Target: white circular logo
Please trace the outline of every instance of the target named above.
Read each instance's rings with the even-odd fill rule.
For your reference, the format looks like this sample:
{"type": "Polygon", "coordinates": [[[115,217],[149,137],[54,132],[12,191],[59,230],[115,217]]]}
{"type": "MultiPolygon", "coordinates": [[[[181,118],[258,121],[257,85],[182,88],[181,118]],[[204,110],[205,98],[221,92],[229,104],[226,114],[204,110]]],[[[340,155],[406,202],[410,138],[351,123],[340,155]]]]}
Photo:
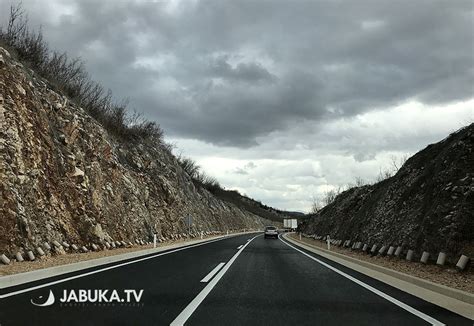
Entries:
{"type": "MultiPolygon", "coordinates": [[[[49,291],[49,295],[47,299],[44,303],[35,303],[32,298],[31,301],[31,302],[33,305],[42,307],[49,306],[55,303],[55,299],[54,295],[51,290],[49,291]]],[[[39,299],[42,299],[43,297],[44,296],[39,296],[39,299]]]]}

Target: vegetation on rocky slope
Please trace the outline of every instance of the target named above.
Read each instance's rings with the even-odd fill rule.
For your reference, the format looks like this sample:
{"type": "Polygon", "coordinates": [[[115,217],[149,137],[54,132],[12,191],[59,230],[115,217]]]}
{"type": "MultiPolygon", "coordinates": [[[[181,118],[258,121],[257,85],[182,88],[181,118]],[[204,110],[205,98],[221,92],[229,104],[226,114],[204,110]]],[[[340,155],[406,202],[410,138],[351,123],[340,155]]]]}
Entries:
{"type": "Polygon", "coordinates": [[[86,70],[83,61],[79,58],[70,58],[67,53],[63,52],[52,51],[43,37],[41,30],[37,31],[29,28],[28,21],[21,5],[10,7],[10,15],[8,25],[0,28],[0,44],[7,47],[23,64],[32,69],[46,80],[49,86],[65,95],[76,104],[83,108],[105,128],[108,132],[124,141],[135,141],[141,139],[152,139],[156,142],[163,142],[163,131],[156,122],[146,120],[139,114],[135,113],[131,114],[127,108],[128,100],[117,100],[113,97],[112,92],[97,82],[91,79],[90,75],[86,70]]]}
{"type": "Polygon", "coordinates": [[[305,233],[329,234],[332,238],[344,239],[382,245],[400,245],[415,249],[420,253],[424,250],[434,253],[447,252],[454,257],[461,253],[472,256],[474,251],[474,124],[471,124],[438,143],[430,145],[407,160],[395,175],[375,184],[355,187],[341,193],[328,205],[315,214],[301,227],[305,233]]]}
{"type": "Polygon", "coordinates": [[[151,239],[153,234],[157,234],[159,239],[174,239],[186,236],[187,228],[182,217],[192,215],[194,220],[190,236],[233,230],[258,229],[271,222],[234,204],[221,200],[208,191],[202,184],[197,184],[181,166],[168,145],[163,142],[161,129],[155,123],[142,120],[136,115],[128,116],[124,105],[115,105],[110,92],[106,92],[102,86],[92,81],[79,60],[69,60],[66,54],[60,54],[49,50],[40,33],[30,31],[20,9],[13,8],[9,25],[0,32],[0,42],[7,45],[8,49],[0,47],[0,214],[2,218],[0,225],[0,252],[11,253],[32,250],[43,242],[56,240],[79,244],[98,243],[115,240],[132,241],[136,239],[151,239]]]}

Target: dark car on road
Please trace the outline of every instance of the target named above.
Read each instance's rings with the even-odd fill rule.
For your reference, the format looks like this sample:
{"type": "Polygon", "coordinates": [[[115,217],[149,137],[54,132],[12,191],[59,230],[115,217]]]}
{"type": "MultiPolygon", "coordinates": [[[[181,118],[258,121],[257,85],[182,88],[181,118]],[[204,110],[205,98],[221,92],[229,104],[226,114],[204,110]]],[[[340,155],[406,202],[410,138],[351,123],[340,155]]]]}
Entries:
{"type": "Polygon", "coordinates": [[[264,232],[264,238],[278,238],[278,229],[276,227],[272,226],[266,226],[264,232]]]}

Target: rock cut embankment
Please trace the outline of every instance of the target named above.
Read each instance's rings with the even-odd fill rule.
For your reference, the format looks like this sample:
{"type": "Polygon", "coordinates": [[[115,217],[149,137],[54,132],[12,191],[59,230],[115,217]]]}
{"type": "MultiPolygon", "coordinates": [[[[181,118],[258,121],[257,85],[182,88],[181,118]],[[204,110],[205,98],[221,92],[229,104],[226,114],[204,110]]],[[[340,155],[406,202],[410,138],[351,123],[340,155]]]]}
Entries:
{"type": "Polygon", "coordinates": [[[310,234],[328,235],[337,239],[348,239],[370,244],[402,246],[406,248],[415,249],[418,254],[424,251],[431,252],[434,259],[439,252],[446,252],[453,261],[463,254],[474,257],[474,124],[471,124],[437,143],[430,145],[410,158],[394,176],[376,184],[352,188],[337,196],[335,201],[310,218],[303,228],[303,232],[310,234]]]}
{"type": "Polygon", "coordinates": [[[194,219],[193,234],[242,229],[259,228],[266,223],[264,219],[217,198],[204,189],[195,186],[190,178],[182,169],[165,144],[151,141],[127,142],[119,141],[111,135],[93,118],[29,69],[14,60],[6,50],[0,48],[0,215],[0,252],[9,253],[31,249],[44,242],[61,241],[80,244],[117,240],[149,239],[155,231],[162,240],[182,237],[186,230],[182,218],[189,213],[194,219]]]}

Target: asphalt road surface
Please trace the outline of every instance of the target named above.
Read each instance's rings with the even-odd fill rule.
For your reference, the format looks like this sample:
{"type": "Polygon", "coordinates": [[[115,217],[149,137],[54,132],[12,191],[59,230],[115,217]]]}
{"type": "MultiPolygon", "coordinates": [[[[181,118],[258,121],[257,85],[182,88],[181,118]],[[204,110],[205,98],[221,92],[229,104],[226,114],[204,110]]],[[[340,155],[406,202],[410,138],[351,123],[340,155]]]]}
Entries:
{"type": "Polygon", "coordinates": [[[312,253],[291,244],[282,239],[264,239],[261,234],[246,234],[212,241],[72,273],[0,290],[0,325],[222,325],[422,325],[436,324],[457,325],[473,325],[472,321],[312,253]]]}

